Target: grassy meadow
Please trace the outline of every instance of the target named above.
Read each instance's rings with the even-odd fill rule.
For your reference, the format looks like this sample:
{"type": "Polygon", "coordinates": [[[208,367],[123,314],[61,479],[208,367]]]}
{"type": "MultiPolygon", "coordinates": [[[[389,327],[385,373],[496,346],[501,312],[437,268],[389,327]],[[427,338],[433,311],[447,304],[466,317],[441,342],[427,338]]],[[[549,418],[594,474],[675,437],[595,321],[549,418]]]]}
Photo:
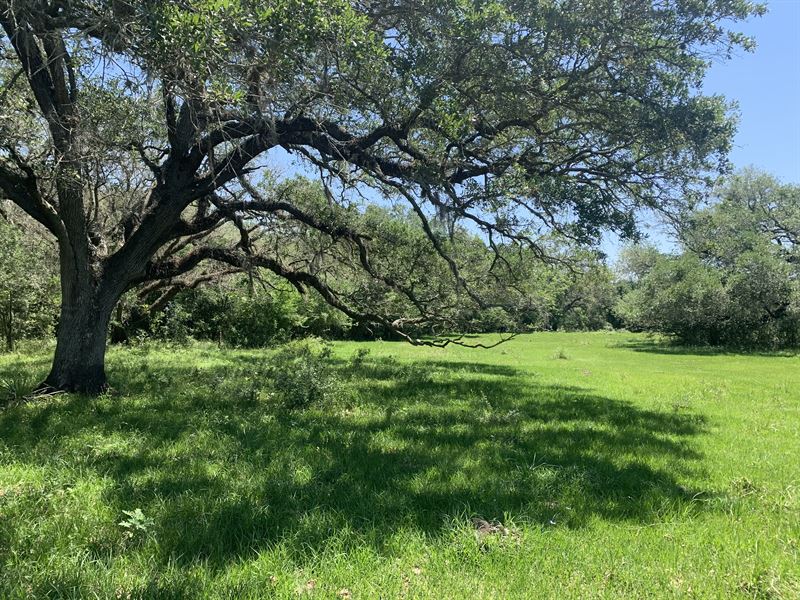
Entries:
{"type": "MultiPolygon", "coordinates": [[[[660,346],[643,337],[618,333],[524,335],[494,350],[412,348],[400,343],[336,343],[330,360],[338,383],[334,399],[298,411],[281,407],[266,376],[270,352],[221,350],[214,346],[113,348],[107,366],[114,391],[98,399],[62,395],[0,409],[0,598],[796,598],[800,598],[800,355],[707,353],[660,346]]],[[[48,370],[48,351],[0,356],[1,394],[18,395],[48,370]]]]}

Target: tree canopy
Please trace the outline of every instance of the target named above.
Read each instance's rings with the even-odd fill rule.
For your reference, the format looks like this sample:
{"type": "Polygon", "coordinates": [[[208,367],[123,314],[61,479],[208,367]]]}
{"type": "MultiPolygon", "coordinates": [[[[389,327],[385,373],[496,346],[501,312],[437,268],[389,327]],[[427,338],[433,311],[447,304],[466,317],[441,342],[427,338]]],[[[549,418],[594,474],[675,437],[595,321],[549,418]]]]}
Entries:
{"type": "Polygon", "coordinates": [[[752,170],[744,170],[731,178],[718,190],[712,204],[689,213],[682,221],[680,236],[683,253],[678,256],[662,255],[652,249],[629,252],[626,257],[629,271],[637,274],[636,287],[621,301],[621,311],[632,326],[677,335],[683,342],[746,347],[771,347],[796,346],[800,339],[800,186],[782,183],[767,174],[752,170]]]}
{"type": "Polygon", "coordinates": [[[390,272],[379,251],[396,248],[356,229],[347,217],[373,203],[403,202],[416,217],[428,255],[441,265],[461,299],[483,310],[503,308],[514,296],[515,263],[506,257],[517,247],[547,259],[546,236],[554,230],[580,243],[595,240],[606,227],[633,236],[638,208],[666,209],[699,192],[714,172],[724,168],[734,124],[726,100],[700,92],[708,62],[751,43],[727,25],[764,9],[744,0],[674,0],[619,2],[615,0],[471,0],[362,2],[351,0],[184,0],[169,3],[146,0],[0,0],[0,194],[18,205],[57,239],[60,252],[62,308],[55,359],[48,386],[93,391],[104,387],[105,336],[111,311],[122,294],[138,286],[184,286],[220,271],[266,269],[301,289],[310,289],[356,321],[375,322],[418,344],[407,325],[438,321],[443,297],[418,295],[415,282],[421,275],[390,272]],[[280,149],[317,171],[327,195],[326,206],[309,206],[263,172],[280,149]],[[371,295],[336,287],[323,265],[346,262],[364,271],[374,283],[407,299],[402,313],[371,303],[371,295]],[[448,237],[457,222],[480,237],[496,258],[476,266],[448,237]],[[490,277],[499,287],[486,298],[470,284],[490,277]],[[321,240],[312,249],[300,242],[310,236],[321,240]]]}

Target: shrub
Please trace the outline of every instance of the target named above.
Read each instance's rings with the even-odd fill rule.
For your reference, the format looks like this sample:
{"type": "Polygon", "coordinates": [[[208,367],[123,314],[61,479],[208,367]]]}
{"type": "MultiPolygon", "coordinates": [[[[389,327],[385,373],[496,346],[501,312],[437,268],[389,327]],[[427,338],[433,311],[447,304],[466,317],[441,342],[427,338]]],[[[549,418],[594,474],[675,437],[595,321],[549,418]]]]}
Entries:
{"type": "Polygon", "coordinates": [[[363,367],[367,357],[370,353],[370,349],[363,347],[359,347],[356,351],[352,356],[350,360],[350,368],[357,370],[363,367]]]}
{"type": "Polygon", "coordinates": [[[791,274],[787,265],[765,253],[761,255],[748,252],[738,257],[734,267],[725,269],[707,264],[697,257],[689,253],[676,257],[663,256],[638,283],[618,304],[619,313],[631,329],[652,331],[674,335],[683,343],[697,345],[719,345],[735,347],[762,348],[790,347],[796,345],[800,336],[800,320],[794,308],[797,302],[791,274]]]}
{"type": "Polygon", "coordinates": [[[303,409],[312,405],[332,401],[342,390],[341,380],[337,373],[331,360],[332,347],[317,338],[310,338],[303,340],[289,343],[272,356],[268,372],[274,387],[274,396],[286,409],[303,409]]]}
{"type": "Polygon", "coordinates": [[[797,347],[800,337],[800,244],[796,232],[800,230],[800,186],[783,184],[767,174],[746,170],[734,176],[721,188],[710,206],[690,213],[679,228],[683,253],[675,257],[661,255],[652,249],[640,249],[623,253],[624,270],[631,275],[632,288],[619,304],[619,313],[630,327],[676,335],[683,343],[755,348],[797,347]]]}

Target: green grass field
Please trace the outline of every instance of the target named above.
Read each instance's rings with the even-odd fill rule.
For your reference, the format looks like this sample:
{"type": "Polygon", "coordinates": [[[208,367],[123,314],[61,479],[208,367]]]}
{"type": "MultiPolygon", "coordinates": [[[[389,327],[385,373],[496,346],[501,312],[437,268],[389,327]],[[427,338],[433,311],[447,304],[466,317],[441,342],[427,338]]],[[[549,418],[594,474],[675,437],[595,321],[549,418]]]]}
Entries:
{"type": "MultiPolygon", "coordinates": [[[[665,348],[624,333],[526,335],[494,350],[418,349],[396,343],[336,344],[334,358],[345,385],[338,401],[296,412],[278,407],[257,375],[270,360],[269,352],[222,351],[214,347],[112,349],[108,372],[116,392],[98,399],[62,396],[0,410],[0,597],[161,598],[586,598],[605,597],[800,598],[800,356],[698,353],[665,348]],[[363,361],[351,359],[362,346],[371,350],[363,361]]],[[[45,375],[48,356],[34,353],[0,356],[0,376],[8,390],[45,375]]]]}

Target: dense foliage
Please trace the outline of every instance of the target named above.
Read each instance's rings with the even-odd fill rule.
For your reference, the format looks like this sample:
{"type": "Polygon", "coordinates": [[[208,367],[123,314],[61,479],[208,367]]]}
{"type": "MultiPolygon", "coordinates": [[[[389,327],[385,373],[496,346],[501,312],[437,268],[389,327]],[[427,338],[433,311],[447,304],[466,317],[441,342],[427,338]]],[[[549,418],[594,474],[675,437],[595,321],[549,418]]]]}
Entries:
{"type": "Polygon", "coordinates": [[[18,340],[25,338],[40,338],[52,335],[57,316],[58,300],[58,287],[53,248],[34,232],[25,232],[23,228],[11,222],[7,212],[0,211],[0,339],[4,344],[6,350],[13,350],[18,340]]]}
{"type": "MultiPolygon", "coordinates": [[[[641,245],[625,248],[613,270],[602,257],[553,235],[547,242],[548,253],[557,259],[543,263],[529,252],[504,248],[502,257],[515,272],[517,302],[480,311],[461,299],[457,289],[444,285],[446,268],[425,250],[425,234],[414,226],[414,215],[400,209],[369,207],[366,211],[330,212],[367,233],[383,259],[384,272],[414,281],[416,296],[445,299],[439,321],[445,330],[422,322],[406,324],[406,329],[420,336],[548,330],[593,330],[624,327],[673,335],[682,343],[764,348],[794,346],[800,343],[800,251],[797,243],[800,219],[800,196],[797,185],[783,185],[767,174],[746,170],[732,177],[708,204],[685,215],[680,229],[681,253],[668,255],[651,246],[641,245]]],[[[112,341],[129,343],[152,338],[177,342],[208,340],[230,347],[269,347],[288,340],[311,336],[329,339],[397,339],[392,329],[354,321],[312,291],[303,293],[279,277],[257,271],[244,274],[232,272],[185,288],[148,288],[126,295],[117,307],[111,330],[112,341]]],[[[1,219],[0,328],[9,349],[17,338],[48,336],[57,317],[57,291],[51,250],[34,230],[25,235],[1,219]],[[35,264],[35,277],[28,271],[35,264]]],[[[316,267],[341,289],[360,296],[369,295],[371,304],[384,310],[408,311],[409,298],[375,284],[369,275],[320,254],[316,267]]],[[[497,256],[476,234],[453,224],[444,234],[456,254],[473,256],[464,273],[477,272],[497,256]]],[[[284,184],[304,191],[293,195],[307,204],[324,202],[324,193],[306,180],[300,179],[284,184]]],[[[298,254],[326,243],[323,235],[310,234],[293,241],[298,254]]],[[[472,289],[488,299],[492,293],[492,281],[483,286],[477,276],[472,289]]],[[[433,222],[432,227],[444,229],[445,223],[433,222]]]]}
{"type": "MultiPolygon", "coordinates": [[[[478,310],[460,298],[457,290],[442,283],[448,279],[441,263],[425,251],[425,234],[414,226],[414,216],[401,210],[374,207],[348,216],[373,238],[373,248],[379,243],[388,245],[380,254],[386,258],[385,270],[407,278],[416,273],[415,292],[422,297],[432,295],[449,296],[447,312],[439,316],[448,329],[435,329],[424,323],[407,326],[418,335],[506,332],[544,330],[593,330],[617,324],[613,310],[618,288],[612,273],[600,256],[554,237],[548,243],[549,252],[560,259],[545,264],[528,252],[505,249],[504,259],[518,271],[517,292],[519,299],[517,305],[478,310]]],[[[231,273],[188,288],[148,288],[127,294],[118,305],[111,324],[111,341],[130,343],[151,338],[180,343],[191,339],[208,340],[232,347],[266,347],[291,339],[314,335],[328,339],[396,339],[393,330],[357,322],[330,306],[315,292],[302,293],[279,277],[258,271],[246,274],[231,273]]],[[[377,286],[359,270],[351,270],[321,257],[317,266],[338,280],[339,288],[349,287],[353,294],[370,294],[373,306],[407,310],[408,298],[377,286]]],[[[17,313],[16,318],[26,324],[19,329],[40,336],[48,333],[35,325],[42,320],[51,324],[57,320],[57,289],[31,288],[30,306],[41,306],[40,312],[17,313]]],[[[494,253],[474,234],[455,226],[446,237],[460,255],[471,253],[473,270],[494,259],[494,253]]],[[[40,259],[33,246],[16,245],[17,261],[6,261],[4,272],[15,274],[14,285],[24,286],[25,268],[40,259]]],[[[476,280],[475,289],[486,298],[491,294],[492,283],[476,280]]],[[[325,242],[320,236],[306,236],[294,243],[312,246],[325,242]]],[[[22,239],[12,235],[5,240],[6,245],[22,239]]],[[[291,184],[309,186],[305,180],[291,184]]]]}
{"type": "Polygon", "coordinates": [[[800,186],[783,184],[763,173],[744,171],[731,179],[719,192],[715,203],[689,215],[681,227],[682,253],[677,256],[660,255],[652,250],[636,250],[625,256],[626,269],[635,281],[635,286],[620,302],[620,313],[632,327],[672,334],[687,343],[755,347],[797,346],[800,341],[800,186]]]}

